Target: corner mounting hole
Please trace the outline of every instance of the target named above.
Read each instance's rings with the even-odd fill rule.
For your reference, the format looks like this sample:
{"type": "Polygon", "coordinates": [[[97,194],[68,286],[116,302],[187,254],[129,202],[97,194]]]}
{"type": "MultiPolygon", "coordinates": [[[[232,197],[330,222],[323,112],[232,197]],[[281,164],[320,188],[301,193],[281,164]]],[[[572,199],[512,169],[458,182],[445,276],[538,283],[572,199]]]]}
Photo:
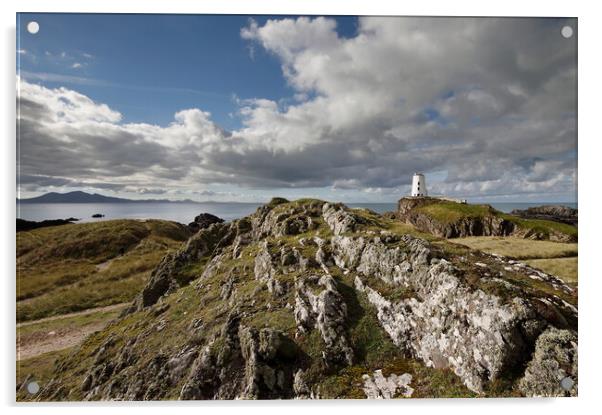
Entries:
{"type": "Polygon", "coordinates": [[[27,383],[27,391],[31,394],[36,394],[39,392],[40,388],[39,384],[35,381],[34,381],[27,383]]]}
{"type": "Polygon", "coordinates": [[[35,21],[30,21],[27,25],[27,31],[31,34],[37,34],[40,28],[39,24],[35,21]]]}
{"type": "Polygon", "coordinates": [[[567,39],[572,37],[573,35],[573,28],[570,26],[563,26],[561,30],[561,35],[565,38],[567,39]]]}
{"type": "Polygon", "coordinates": [[[569,377],[564,377],[560,382],[561,387],[566,391],[570,391],[573,387],[575,383],[573,379],[569,377]]]}

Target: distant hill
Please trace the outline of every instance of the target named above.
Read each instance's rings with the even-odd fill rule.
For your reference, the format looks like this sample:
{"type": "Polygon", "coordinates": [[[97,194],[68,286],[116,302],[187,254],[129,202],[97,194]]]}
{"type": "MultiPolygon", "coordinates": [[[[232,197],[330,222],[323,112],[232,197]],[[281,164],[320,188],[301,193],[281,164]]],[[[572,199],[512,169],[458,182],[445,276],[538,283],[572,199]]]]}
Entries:
{"type": "Polygon", "coordinates": [[[179,203],[199,203],[189,199],[174,201],[166,199],[150,199],[138,200],[105,196],[96,193],[92,194],[81,191],[72,191],[74,192],[63,193],[51,192],[37,197],[22,199],[17,199],[17,203],[141,203],[156,202],[179,203]]]}

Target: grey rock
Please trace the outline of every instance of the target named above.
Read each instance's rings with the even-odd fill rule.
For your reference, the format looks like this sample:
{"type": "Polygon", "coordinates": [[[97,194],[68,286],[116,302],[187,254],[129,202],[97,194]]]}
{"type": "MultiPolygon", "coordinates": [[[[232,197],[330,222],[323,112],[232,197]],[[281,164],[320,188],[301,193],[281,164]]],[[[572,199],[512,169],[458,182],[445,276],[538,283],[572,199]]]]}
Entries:
{"type": "Polygon", "coordinates": [[[532,359],[529,363],[523,378],[519,381],[519,388],[526,396],[537,397],[577,396],[578,392],[577,382],[578,374],[577,358],[578,354],[576,333],[568,330],[561,330],[554,328],[550,328],[540,335],[537,340],[532,359]],[[562,385],[567,386],[565,390],[562,385]]]}
{"type": "Polygon", "coordinates": [[[412,377],[408,372],[401,375],[392,374],[388,377],[386,377],[382,374],[382,370],[376,370],[372,376],[367,374],[363,375],[364,384],[363,389],[368,399],[390,399],[395,397],[398,395],[408,398],[412,396],[414,390],[410,385],[412,377]]]}
{"type": "Polygon", "coordinates": [[[345,362],[349,365],[353,363],[353,352],[347,339],[344,325],[347,317],[347,307],[343,298],[336,288],[336,284],[332,276],[325,274],[298,278],[295,285],[295,317],[299,332],[305,332],[316,326],[319,330],[326,346],[325,359],[327,363],[338,363],[345,362]],[[321,290],[317,295],[309,285],[319,286],[321,290]]]}

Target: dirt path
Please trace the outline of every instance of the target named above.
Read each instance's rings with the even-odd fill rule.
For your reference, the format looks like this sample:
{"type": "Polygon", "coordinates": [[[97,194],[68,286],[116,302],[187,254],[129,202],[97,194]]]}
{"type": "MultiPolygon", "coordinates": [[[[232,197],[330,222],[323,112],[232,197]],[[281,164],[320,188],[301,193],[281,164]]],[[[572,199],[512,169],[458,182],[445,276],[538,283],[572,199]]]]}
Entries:
{"type": "Polygon", "coordinates": [[[48,352],[60,350],[75,346],[80,343],[89,335],[104,328],[115,316],[111,311],[118,311],[130,303],[122,303],[114,305],[103,307],[57,316],[44,318],[39,320],[22,323],[17,326],[17,361],[34,357],[48,352]],[[93,319],[83,322],[76,321],[77,317],[88,315],[98,313],[98,320],[93,319]],[[39,329],[34,325],[40,325],[39,329]]]}
{"type": "Polygon", "coordinates": [[[72,317],[84,315],[115,310],[123,308],[129,304],[131,304],[128,302],[107,306],[89,309],[71,313],[64,314],[56,316],[46,317],[38,320],[28,321],[21,323],[19,323],[15,326],[18,328],[35,324],[51,321],[63,319],[72,317]]]}

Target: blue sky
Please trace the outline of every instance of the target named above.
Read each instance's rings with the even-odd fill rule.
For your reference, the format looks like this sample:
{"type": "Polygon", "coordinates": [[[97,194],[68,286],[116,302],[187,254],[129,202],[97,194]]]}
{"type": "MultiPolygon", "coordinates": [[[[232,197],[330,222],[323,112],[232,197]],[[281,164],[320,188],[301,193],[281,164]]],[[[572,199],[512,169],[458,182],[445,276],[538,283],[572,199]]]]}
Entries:
{"type": "MultiPolygon", "coordinates": [[[[42,14],[23,13],[18,16],[19,48],[31,53],[21,56],[18,64],[26,79],[41,80],[30,73],[60,75],[59,81],[41,81],[49,87],[68,86],[114,108],[124,115],[124,122],[144,122],[165,125],[173,120],[173,114],[184,108],[200,107],[210,112],[215,122],[228,129],[240,128],[240,120],[235,115],[237,107],[235,100],[259,97],[275,100],[286,99],[294,93],[283,78],[279,61],[273,54],[252,45],[240,37],[240,30],[253,18],[261,25],[274,16],[165,15],[42,14]],[[28,33],[26,26],[29,21],[39,22],[41,30],[35,35],[28,33]],[[73,68],[78,63],[83,66],[73,68]]],[[[338,34],[351,37],[356,31],[357,17],[336,17],[338,34]]]]}
{"type": "Polygon", "coordinates": [[[566,25],[576,28],[575,19],[465,18],[419,18],[180,15],[28,14],[17,15],[17,57],[19,80],[19,191],[23,198],[51,191],[81,190],[134,198],[263,201],[275,195],[290,197],[314,197],[351,202],[393,202],[408,192],[412,172],[425,172],[431,193],[482,201],[576,201],[576,37],[562,38],[559,30],[566,25]],[[40,31],[33,35],[25,29],[29,21],[39,22],[40,31]]]}

